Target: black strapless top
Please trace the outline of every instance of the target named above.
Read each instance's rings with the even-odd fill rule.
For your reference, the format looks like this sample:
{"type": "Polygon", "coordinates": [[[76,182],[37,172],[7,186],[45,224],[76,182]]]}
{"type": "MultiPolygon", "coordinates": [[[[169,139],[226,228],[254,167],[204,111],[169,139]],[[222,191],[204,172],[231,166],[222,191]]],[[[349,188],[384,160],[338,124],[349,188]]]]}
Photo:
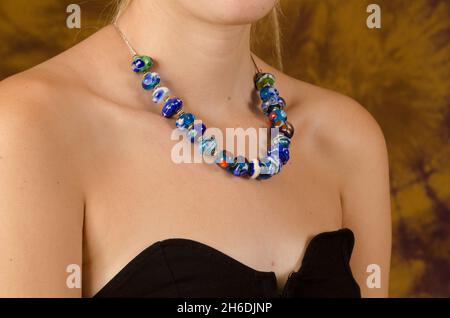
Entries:
{"type": "Polygon", "coordinates": [[[307,246],[300,269],[291,273],[281,294],[278,292],[275,272],[265,272],[256,270],[209,246],[199,242],[187,239],[175,238],[156,242],[143,251],[131,261],[93,297],[140,297],[179,298],[230,297],[242,298],[293,297],[361,297],[359,287],[352,274],[349,263],[354,243],[354,236],[352,231],[348,229],[342,229],[337,231],[321,233],[315,236],[307,246]]]}

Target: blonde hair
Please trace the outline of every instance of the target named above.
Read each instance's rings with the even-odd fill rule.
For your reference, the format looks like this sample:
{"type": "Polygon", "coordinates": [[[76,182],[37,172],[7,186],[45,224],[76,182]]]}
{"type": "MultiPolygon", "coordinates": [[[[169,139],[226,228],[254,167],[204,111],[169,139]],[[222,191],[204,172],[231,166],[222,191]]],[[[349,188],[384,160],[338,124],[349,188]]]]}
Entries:
{"type": "Polygon", "coordinates": [[[132,0],[115,0],[116,4],[115,5],[115,12],[113,16],[113,22],[116,22],[118,18],[122,15],[126,8],[130,5],[131,1],[132,0]]]}
{"type": "MultiPolygon", "coordinates": [[[[268,35],[267,31],[271,31],[271,41],[273,44],[272,48],[273,48],[272,52],[277,68],[283,71],[282,44],[280,25],[280,16],[282,16],[280,1],[277,1],[277,3],[269,14],[265,17],[252,25],[251,38],[251,48],[257,51],[261,43],[262,37],[268,35]]],[[[116,22],[119,17],[120,17],[130,4],[132,0],[114,0],[115,4],[112,22],[116,22]]]]}

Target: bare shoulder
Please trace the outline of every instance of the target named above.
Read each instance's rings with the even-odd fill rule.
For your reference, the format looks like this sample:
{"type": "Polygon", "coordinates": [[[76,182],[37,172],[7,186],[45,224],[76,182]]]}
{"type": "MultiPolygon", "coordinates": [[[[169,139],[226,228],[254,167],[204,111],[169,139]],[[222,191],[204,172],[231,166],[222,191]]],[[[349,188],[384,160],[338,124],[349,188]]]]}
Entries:
{"type": "Polygon", "coordinates": [[[86,79],[89,74],[86,74],[85,69],[82,65],[87,63],[86,52],[83,47],[92,40],[88,39],[50,59],[23,72],[14,75],[0,82],[1,110],[5,111],[9,108],[24,110],[27,109],[40,109],[39,115],[49,114],[45,110],[54,107],[58,107],[61,111],[66,109],[65,105],[70,104],[71,98],[75,94],[80,95],[79,91],[86,88],[86,79]],[[13,103],[16,107],[7,107],[13,103]]]}
{"type": "Polygon", "coordinates": [[[83,135],[86,116],[81,106],[86,95],[80,92],[84,91],[82,83],[74,79],[74,68],[70,63],[66,63],[64,58],[57,57],[28,70],[10,77],[0,82],[0,142],[9,148],[3,147],[3,156],[13,156],[27,157],[31,160],[46,162],[53,167],[53,173],[71,173],[77,176],[80,156],[83,152],[83,140],[87,140],[83,135]]]}
{"type": "Polygon", "coordinates": [[[310,146],[315,151],[319,151],[323,158],[329,158],[336,164],[341,164],[341,168],[354,168],[355,164],[362,163],[370,158],[386,158],[386,145],[383,133],[378,123],[365,107],[358,102],[348,96],[301,81],[276,71],[278,79],[278,86],[282,94],[286,96],[289,119],[295,126],[297,137],[301,139],[302,148],[310,146]]]}
{"type": "Polygon", "coordinates": [[[73,146],[76,136],[74,126],[64,101],[61,78],[50,72],[33,69],[0,82],[0,197],[2,202],[0,231],[2,235],[0,246],[5,256],[0,263],[0,284],[3,288],[0,293],[4,297],[78,297],[78,291],[64,288],[66,264],[81,264],[81,241],[83,218],[83,191],[77,178],[77,152],[73,146]],[[44,279],[34,279],[40,276],[44,279]]]}
{"type": "Polygon", "coordinates": [[[35,68],[16,75],[0,82],[0,119],[2,128],[15,133],[29,134],[35,136],[35,139],[42,137],[40,142],[48,141],[45,135],[51,134],[54,143],[62,133],[67,132],[68,112],[68,96],[64,87],[67,87],[65,80],[56,74],[51,72],[45,67],[35,68]]]}
{"type": "Polygon", "coordinates": [[[94,35],[56,56],[30,69],[10,77],[0,82],[0,120],[11,123],[21,121],[21,128],[26,129],[39,134],[44,132],[51,133],[53,142],[58,139],[66,141],[66,145],[76,145],[81,143],[67,143],[73,138],[79,138],[84,126],[89,122],[89,113],[93,108],[87,105],[92,105],[95,100],[100,98],[93,88],[98,81],[99,70],[94,68],[97,57],[92,54],[89,48],[99,46],[98,34],[94,35]]]}

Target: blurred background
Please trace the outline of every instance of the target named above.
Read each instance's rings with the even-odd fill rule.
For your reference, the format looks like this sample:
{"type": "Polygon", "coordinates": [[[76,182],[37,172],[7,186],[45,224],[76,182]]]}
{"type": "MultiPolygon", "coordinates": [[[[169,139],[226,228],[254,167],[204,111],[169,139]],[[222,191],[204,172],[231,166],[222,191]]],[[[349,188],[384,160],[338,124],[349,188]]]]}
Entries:
{"type": "MultiPolygon", "coordinates": [[[[380,124],[387,140],[390,159],[393,224],[393,248],[390,291],[392,297],[450,297],[450,40],[450,0],[281,0],[281,12],[279,18],[279,34],[270,18],[258,24],[253,48],[256,54],[293,77],[349,95],[367,108],[380,124]],[[381,6],[382,29],[370,29],[366,26],[367,6],[373,2],[381,6]],[[273,49],[277,35],[281,34],[281,50],[273,49]]],[[[114,10],[114,0],[42,0],[38,1],[18,0],[1,0],[0,8],[0,80],[38,64],[72,46],[108,23],[114,10]],[[68,29],[66,7],[73,3],[79,4],[82,11],[81,29],[68,29]]]]}

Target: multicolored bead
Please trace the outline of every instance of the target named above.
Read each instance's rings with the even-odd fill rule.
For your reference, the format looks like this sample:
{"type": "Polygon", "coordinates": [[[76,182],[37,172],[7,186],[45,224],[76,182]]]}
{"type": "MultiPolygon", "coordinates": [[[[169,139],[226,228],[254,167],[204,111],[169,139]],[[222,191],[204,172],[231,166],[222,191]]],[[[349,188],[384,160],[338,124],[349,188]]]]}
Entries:
{"type": "Polygon", "coordinates": [[[162,109],[161,114],[163,117],[170,118],[174,115],[183,107],[183,103],[181,99],[177,98],[171,98],[173,99],[169,99],[164,105],[162,109]]]}
{"type": "Polygon", "coordinates": [[[160,87],[156,89],[155,89],[152,95],[152,99],[154,103],[159,103],[163,101],[166,96],[168,96],[168,95],[170,91],[167,87],[160,87]]]}
{"type": "Polygon", "coordinates": [[[261,160],[261,175],[266,174],[273,176],[280,172],[281,168],[281,161],[276,157],[275,157],[268,156],[262,159],[261,160]]]}
{"type": "Polygon", "coordinates": [[[269,99],[269,100],[262,103],[261,107],[263,112],[266,116],[276,109],[284,109],[285,105],[286,105],[284,99],[280,97],[277,98],[279,99],[269,99]]]}
{"type": "Polygon", "coordinates": [[[287,137],[291,139],[293,137],[294,133],[294,128],[292,124],[290,122],[286,121],[283,125],[279,127],[280,132],[284,134],[287,137]]]}
{"type": "Polygon", "coordinates": [[[275,82],[275,76],[269,73],[257,73],[255,77],[255,86],[257,90],[261,90],[264,86],[273,86],[275,82]]]}
{"type": "Polygon", "coordinates": [[[280,161],[279,157],[275,157],[269,156],[267,157],[271,164],[269,168],[270,173],[273,175],[277,174],[281,171],[282,165],[281,161],[280,161]]]}
{"type": "Polygon", "coordinates": [[[141,56],[137,55],[133,57],[132,65],[133,71],[136,73],[143,73],[148,71],[153,65],[153,61],[151,57],[147,56],[141,56]]]}
{"type": "Polygon", "coordinates": [[[248,174],[251,179],[255,179],[259,176],[261,171],[261,167],[260,163],[258,159],[252,159],[249,163],[249,165],[248,174]]]}
{"type": "Polygon", "coordinates": [[[277,100],[277,104],[280,109],[285,109],[283,108],[287,105],[286,104],[285,100],[281,97],[279,96],[277,100]]]}
{"type": "Polygon", "coordinates": [[[281,109],[278,104],[273,104],[273,105],[268,102],[264,102],[261,107],[264,114],[264,115],[268,116],[270,113],[276,109],[281,109]]]}
{"type": "Polygon", "coordinates": [[[194,127],[190,128],[187,134],[187,137],[190,138],[191,142],[194,142],[201,137],[202,137],[206,129],[206,126],[203,123],[199,124],[194,124],[194,127]]]}
{"type": "Polygon", "coordinates": [[[272,146],[268,153],[268,154],[270,157],[279,159],[279,160],[283,165],[287,163],[289,161],[290,157],[290,152],[289,147],[283,147],[279,145],[274,145],[276,146],[272,146]]]}
{"type": "Polygon", "coordinates": [[[231,170],[234,176],[238,176],[242,177],[243,176],[247,176],[249,171],[249,164],[247,159],[246,158],[242,156],[237,156],[239,157],[236,157],[234,162],[231,167],[231,170]]]}
{"type": "Polygon", "coordinates": [[[275,157],[268,156],[261,159],[261,172],[258,178],[258,179],[263,180],[271,177],[280,172],[282,164],[281,163],[279,159],[275,157]]]}
{"type": "Polygon", "coordinates": [[[222,150],[217,156],[216,160],[216,164],[222,168],[225,169],[229,170],[230,168],[234,163],[234,156],[229,152],[225,150],[222,150]]]}
{"type": "Polygon", "coordinates": [[[287,115],[285,111],[280,109],[274,109],[268,116],[272,123],[273,127],[280,127],[284,125],[286,120],[287,120],[287,115]]]}
{"type": "Polygon", "coordinates": [[[260,166],[261,168],[260,173],[256,179],[261,180],[265,180],[271,178],[273,174],[271,174],[269,170],[271,163],[267,158],[266,156],[265,158],[261,159],[260,162],[260,166]]]}
{"type": "Polygon", "coordinates": [[[213,137],[210,137],[206,138],[202,138],[199,144],[199,150],[202,155],[205,155],[212,156],[215,154],[217,146],[217,142],[215,138],[213,137]]]}
{"type": "Polygon", "coordinates": [[[290,157],[290,152],[289,148],[282,148],[279,152],[279,158],[283,165],[284,165],[289,161],[290,157]]]}
{"type": "Polygon", "coordinates": [[[264,102],[269,101],[272,103],[276,103],[277,99],[278,101],[279,95],[278,91],[276,88],[269,86],[264,86],[260,91],[260,97],[264,102]]]}
{"type": "Polygon", "coordinates": [[[289,147],[291,142],[290,138],[289,138],[283,134],[279,134],[273,138],[272,141],[272,146],[277,146],[283,148],[289,147]]]}
{"type": "Polygon", "coordinates": [[[176,121],[176,127],[182,130],[188,129],[194,122],[195,121],[195,117],[193,114],[189,113],[183,113],[183,114],[179,116],[179,117],[176,121]]]}
{"type": "Polygon", "coordinates": [[[152,73],[147,73],[145,74],[142,82],[142,86],[145,90],[149,90],[153,89],[159,84],[161,79],[159,74],[154,72],[152,73]]]}

